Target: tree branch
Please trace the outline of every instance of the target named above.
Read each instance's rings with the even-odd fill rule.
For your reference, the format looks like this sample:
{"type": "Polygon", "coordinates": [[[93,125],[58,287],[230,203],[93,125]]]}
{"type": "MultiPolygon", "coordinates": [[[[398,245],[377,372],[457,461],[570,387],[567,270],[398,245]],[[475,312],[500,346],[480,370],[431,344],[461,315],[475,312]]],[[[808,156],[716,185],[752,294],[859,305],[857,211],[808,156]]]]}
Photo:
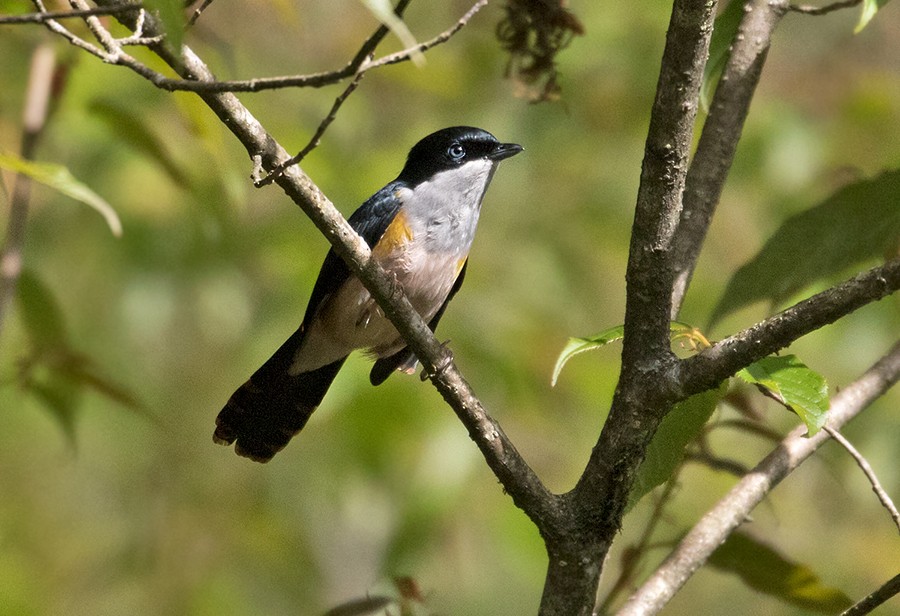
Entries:
{"type": "Polygon", "coordinates": [[[627,274],[627,296],[622,358],[622,371],[610,413],[586,468],[573,493],[579,511],[608,516],[601,524],[610,532],[618,528],[621,512],[614,509],[623,506],[635,472],[656,429],[673,402],[671,387],[674,383],[676,361],[669,344],[669,301],[672,283],[671,256],[672,236],[676,231],[699,92],[715,11],[715,3],[682,0],[674,3],[657,93],[650,124],[636,209],[627,274]]]}
{"type": "Polygon", "coordinates": [[[669,347],[669,301],[671,296],[672,276],[669,253],[677,226],[699,94],[716,8],[715,0],[676,0],[673,5],[650,122],[634,219],[627,271],[627,293],[621,373],[611,411],[583,473],[574,489],[563,498],[569,513],[566,526],[545,537],[549,559],[540,614],[589,615],[595,600],[598,581],[606,554],[620,525],[628,493],[648,445],[665,413],[670,409],[677,362],[669,347]]]}
{"type": "MultiPolygon", "coordinates": [[[[706,513],[662,564],[618,612],[618,616],[634,616],[658,613],[698,568],[704,564],[715,549],[736,529],[775,486],[810,456],[830,437],[827,431],[821,431],[811,437],[806,436],[806,426],[800,426],[793,431],[722,499],[706,513]]],[[[900,377],[900,341],[890,351],[854,382],[843,389],[832,398],[828,426],[839,429],[887,391],[900,377]]]]}
{"type": "Polygon", "coordinates": [[[675,282],[672,293],[671,319],[676,319],[691,279],[712,218],[721,196],[766,58],[773,32],[787,10],[787,3],[783,0],[751,0],[747,5],[733,42],[729,57],[717,86],[686,180],[683,208],[673,250],[673,263],[675,282]]]}
{"type": "Polygon", "coordinates": [[[681,361],[682,398],[714,387],[749,364],[788,346],[800,337],[831,323],[863,306],[886,297],[900,288],[900,256],[811,297],[759,323],[721,341],[697,355],[681,361]]]}

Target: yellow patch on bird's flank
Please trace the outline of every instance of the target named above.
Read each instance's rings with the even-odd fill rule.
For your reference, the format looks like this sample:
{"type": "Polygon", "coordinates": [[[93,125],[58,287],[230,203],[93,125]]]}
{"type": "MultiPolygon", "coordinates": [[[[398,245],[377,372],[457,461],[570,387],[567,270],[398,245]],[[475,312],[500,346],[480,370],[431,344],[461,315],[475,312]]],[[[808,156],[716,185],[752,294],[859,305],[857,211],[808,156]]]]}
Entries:
{"type": "Polygon", "coordinates": [[[458,277],[467,260],[467,257],[462,257],[464,258],[459,259],[457,263],[456,268],[455,277],[458,277]]]}
{"type": "Polygon", "coordinates": [[[413,239],[413,233],[407,223],[407,219],[405,214],[401,209],[389,225],[375,247],[373,253],[382,255],[389,254],[409,241],[413,239]]]}

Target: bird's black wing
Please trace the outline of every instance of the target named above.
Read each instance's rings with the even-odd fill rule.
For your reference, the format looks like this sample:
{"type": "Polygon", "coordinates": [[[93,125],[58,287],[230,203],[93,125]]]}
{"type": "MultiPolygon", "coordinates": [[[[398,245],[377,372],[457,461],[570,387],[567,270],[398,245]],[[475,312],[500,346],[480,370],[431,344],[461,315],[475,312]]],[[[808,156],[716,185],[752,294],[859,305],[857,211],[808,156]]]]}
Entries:
{"type": "MultiPolygon", "coordinates": [[[[375,246],[397,214],[401,206],[400,200],[394,196],[395,191],[402,187],[402,183],[395,181],[390,183],[369,198],[348,219],[349,224],[366,242],[370,249],[375,246]]],[[[318,307],[325,298],[336,291],[351,275],[349,268],[342,258],[332,249],[327,253],[311,295],[303,321],[304,325],[308,324],[318,307]]]]}
{"type": "MultiPolygon", "coordinates": [[[[260,462],[266,462],[285,446],[294,435],[301,430],[324,396],[346,358],[301,374],[291,374],[291,367],[302,344],[309,323],[321,303],[351,277],[349,269],[341,258],[332,249],[326,256],[310,299],[302,325],[251,377],[246,383],[236,390],[217,417],[214,441],[226,445],[234,443],[236,453],[260,462]]],[[[371,247],[376,244],[398,212],[400,204],[392,193],[403,185],[393,182],[367,200],[349,219],[351,225],[371,247]]]]}
{"type": "MultiPolygon", "coordinates": [[[[413,352],[406,347],[388,357],[377,359],[370,373],[370,381],[372,385],[376,386],[382,383],[396,370],[408,363],[412,364],[411,368],[415,367],[415,357],[413,352]]],[[[429,323],[429,328],[434,332],[442,316],[450,301],[459,290],[462,285],[465,276],[467,265],[466,261],[445,301],[429,323]]]]}

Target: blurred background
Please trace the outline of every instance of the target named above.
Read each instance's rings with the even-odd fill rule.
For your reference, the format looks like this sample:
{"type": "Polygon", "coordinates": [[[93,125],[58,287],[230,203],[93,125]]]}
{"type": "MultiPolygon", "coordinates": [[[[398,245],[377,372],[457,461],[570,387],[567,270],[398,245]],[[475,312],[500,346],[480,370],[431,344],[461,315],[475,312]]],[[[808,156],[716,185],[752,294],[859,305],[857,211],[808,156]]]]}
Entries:
{"type": "MultiPolygon", "coordinates": [[[[65,384],[66,403],[55,405],[19,384],[23,364],[35,354],[25,317],[15,308],[0,334],[0,614],[318,614],[352,598],[392,591],[392,578],[411,576],[427,602],[427,613],[514,615],[536,613],[547,558],[535,529],[502,491],[459,422],[429,384],[399,374],[372,389],[366,359],[353,355],[304,431],[268,465],[254,464],[211,442],[214,417],[227,398],[298,325],[328,244],[277,187],[252,188],[247,153],[195,96],[160,92],[132,73],[57,43],[59,61],[72,63],[62,98],[37,150],[37,160],[61,163],[115,207],[125,230],[117,240],[93,210],[38,185],[33,192],[24,257],[32,285],[53,298],[69,347],[82,355],[96,381],[65,384]]],[[[560,101],[530,105],[504,75],[507,59],[494,35],[504,4],[494,1],[451,41],[428,52],[425,65],[400,64],[369,72],[303,168],[346,216],[399,171],[410,146],[432,130],[455,124],[477,125],[525,147],[525,154],[503,164],[486,199],[466,283],[437,330],[477,393],[551,490],[572,488],[600,431],[616,383],[618,346],[574,358],[551,389],[550,372],[567,337],[588,335],[622,323],[629,230],[670,3],[653,0],[619,9],[607,3],[571,2],[586,31],[559,56],[560,101]]],[[[789,15],[779,28],[731,175],[680,318],[703,329],[729,278],[789,216],[818,204],[841,185],[900,165],[900,4],[890,3],[856,36],[856,9],[817,18],[789,15]]],[[[779,487],[755,513],[750,530],[855,599],[894,576],[900,552],[894,528],[852,460],[831,442],[779,487]]],[[[222,79],[320,72],[344,66],[378,23],[361,2],[219,1],[210,7],[185,39],[222,79]]],[[[837,388],[851,381],[891,346],[900,330],[900,298],[892,296],[804,339],[790,348],[837,388]]],[[[240,94],[240,98],[289,151],[302,149],[342,88],[240,94]]],[[[38,25],[0,29],[0,151],[18,152],[23,98],[31,53],[51,35],[38,25]]],[[[695,575],[665,613],[805,614],[745,587],[737,577],[707,568],[695,575]]],[[[844,431],[869,459],[889,493],[900,498],[900,393],[894,390],[844,431]]],[[[660,543],[674,540],[735,482],[728,474],[689,464],[657,536],[660,543]]],[[[471,4],[412,2],[405,20],[419,41],[450,27],[471,4]]],[[[772,447],[766,440],[724,430],[713,442],[718,450],[751,467],[772,447]]],[[[649,498],[629,514],[604,576],[601,596],[616,578],[623,549],[639,536],[653,501],[649,498]]],[[[768,315],[773,306],[757,304],[729,315],[706,334],[719,339],[768,315]]],[[[797,418],[757,399],[759,411],[779,434],[797,425],[797,418]]],[[[28,2],[5,0],[4,13],[30,10],[28,2]]],[[[401,49],[389,35],[379,52],[401,49]]],[[[667,552],[654,550],[644,572],[667,552]]],[[[36,366],[33,379],[53,379],[36,366]]]]}

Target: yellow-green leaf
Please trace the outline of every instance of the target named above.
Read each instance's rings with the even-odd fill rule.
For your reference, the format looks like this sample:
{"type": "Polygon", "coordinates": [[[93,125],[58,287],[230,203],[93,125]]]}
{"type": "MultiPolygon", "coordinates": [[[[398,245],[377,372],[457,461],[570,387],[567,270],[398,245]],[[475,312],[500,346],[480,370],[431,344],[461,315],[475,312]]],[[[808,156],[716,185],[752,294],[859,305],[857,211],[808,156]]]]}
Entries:
{"type": "Polygon", "coordinates": [[[889,0],[863,0],[860,18],[854,30],[854,33],[858,33],[865,28],[881,7],[885,6],[889,0]]]}
{"type": "Polygon", "coordinates": [[[29,161],[14,155],[0,153],[0,167],[24,175],[69,197],[90,206],[103,216],[112,232],[116,237],[120,237],[122,233],[121,223],[112,206],[83,183],[76,179],[66,167],[58,164],[29,161]]]}
{"type": "MultiPolygon", "coordinates": [[[[624,325],[618,325],[589,337],[574,337],[569,339],[560,354],[554,367],[551,379],[551,386],[555,386],[562,369],[571,358],[578,354],[600,348],[612,342],[622,339],[624,335],[624,325]]],[[[669,324],[673,338],[684,337],[693,339],[698,336],[698,331],[695,327],[682,322],[674,321],[669,324]]]]}

